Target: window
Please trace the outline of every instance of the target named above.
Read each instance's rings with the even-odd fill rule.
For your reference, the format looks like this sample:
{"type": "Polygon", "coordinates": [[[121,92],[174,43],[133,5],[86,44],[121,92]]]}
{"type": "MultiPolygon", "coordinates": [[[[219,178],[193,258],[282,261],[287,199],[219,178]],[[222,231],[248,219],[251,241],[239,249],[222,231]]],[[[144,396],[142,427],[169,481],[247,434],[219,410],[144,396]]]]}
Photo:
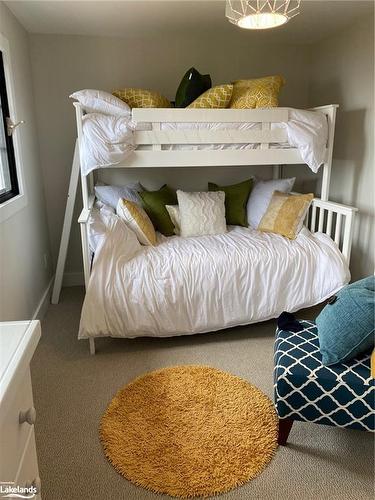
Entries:
{"type": "Polygon", "coordinates": [[[0,204],[11,199],[19,194],[19,185],[17,176],[17,172],[13,140],[12,134],[15,128],[11,120],[10,115],[4,64],[3,52],[0,50],[0,103],[1,113],[0,136],[0,204]]]}

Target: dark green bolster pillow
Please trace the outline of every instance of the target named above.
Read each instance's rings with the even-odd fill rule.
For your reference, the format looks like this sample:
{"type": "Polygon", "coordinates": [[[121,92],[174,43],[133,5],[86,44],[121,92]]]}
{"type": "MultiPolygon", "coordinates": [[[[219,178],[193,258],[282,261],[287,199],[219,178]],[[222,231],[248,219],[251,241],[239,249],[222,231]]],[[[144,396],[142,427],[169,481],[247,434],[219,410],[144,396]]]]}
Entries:
{"type": "Polygon", "coordinates": [[[198,97],[212,86],[211,78],[209,74],[205,75],[202,75],[193,67],[186,72],[181,81],[178,88],[175,99],[175,108],[183,108],[187,106],[191,103],[198,97]]]}
{"type": "Polygon", "coordinates": [[[346,286],[327,304],[316,319],[323,365],[330,365],[347,361],[364,353],[374,347],[375,282],[375,277],[371,276],[346,286]]]}
{"type": "Polygon", "coordinates": [[[209,191],[225,191],[225,207],[226,223],[229,225],[237,225],[246,227],[248,226],[247,211],[247,204],[253,185],[253,180],[250,179],[237,184],[226,186],[220,186],[214,183],[208,183],[208,187],[209,191]]]}
{"type": "Polygon", "coordinates": [[[139,193],[143,203],[143,207],[150,218],[156,230],[165,235],[166,236],[170,236],[174,235],[174,226],[166,208],[164,207],[167,205],[177,205],[177,197],[175,191],[165,184],[158,191],[143,191],[139,193]]]}

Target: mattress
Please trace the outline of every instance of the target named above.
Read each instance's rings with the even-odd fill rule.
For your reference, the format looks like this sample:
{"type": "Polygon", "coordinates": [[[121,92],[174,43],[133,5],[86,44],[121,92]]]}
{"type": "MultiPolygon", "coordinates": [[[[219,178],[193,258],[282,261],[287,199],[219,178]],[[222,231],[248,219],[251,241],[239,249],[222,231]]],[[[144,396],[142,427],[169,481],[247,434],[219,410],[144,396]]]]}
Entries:
{"type": "Polygon", "coordinates": [[[344,258],[336,245],[327,235],[320,233],[310,233],[305,227],[294,241],[278,235],[263,233],[248,228],[230,227],[228,232],[222,235],[188,238],[159,236],[156,247],[141,246],[133,233],[117,215],[107,213],[104,230],[97,246],[91,275],[82,311],[79,333],[79,338],[105,336],[133,338],[143,336],[164,337],[208,332],[275,318],[284,311],[293,312],[319,303],[331,296],[349,282],[350,274],[344,258]]]}
{"type": "MultiPolygon", "coordinates": [[[[136,124],[123,117],[89,113],[83,117],[83,136],[80,151],[82,169],[86,174],[98,168],[110,168],[124,161],[137,150],[152,149],[147,146],[135,147],[133,130],[150,130],[151,124],[146,123],[136,124]]],[[[272,124],[272,129],[279,128],[285,128],[287,132],[288,142],[271,144],[271,148],[282,149],[297,148],[303,160],[313,172],[317,172],[320,166],[324,162],[328,135],[328,128],[326,116],[322,112],[291,109],[289,113],[289,121],[285,123],[272,124]]],[[[221,130],[261,130],[261,123],[220,123],[216,122],[198,123],[162,123],[161,130],[208,130],[212,131],[221,130]]],[[[247,144],[189,144],[163,145],[162,150],[214,150],[237,149],[243,150],[256,149],[261,146],[257,142],[247,144]]]]}

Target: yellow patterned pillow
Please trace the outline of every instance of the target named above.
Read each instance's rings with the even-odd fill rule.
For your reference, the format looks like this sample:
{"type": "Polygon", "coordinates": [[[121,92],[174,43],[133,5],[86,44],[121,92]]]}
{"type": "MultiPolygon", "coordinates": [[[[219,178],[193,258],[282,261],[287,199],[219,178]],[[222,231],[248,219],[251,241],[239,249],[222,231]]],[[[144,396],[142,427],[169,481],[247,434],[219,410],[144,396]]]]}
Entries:
{"type": "Polygon", "coordinates": [[[280,234],[294,240],[301,229],[312,200],[314,197],[313,193],[301,195],[294,195],[278,191],[274,191],[272,198],[266,212],[262,218],[257,230],[265,232],[270,232],[280,234]]]}
{"type": "Polygon", "coordinates": [[[128,227],[133,230],[141,244],[146,245],[156,245],[156,235],[154,227],[146,212],[140,206],[133,202],[125,199],[119,199],[116,210],[117,215],[124,220],[128,227]]]}
{"type": "Polygon", "coordinates": [[[233,83],[233,91],[231,101],[229,105],[230,108],[241,109],[266,108],[278,106],[278,96],[281,88],[285,83],[284,77],[277,75],[257,79],[247,80],[238,80],[233,83]]]}
{"type": "Polygon", "coordinates": [[[191,103],[186,108],[227,108],[231,99],[233,88],[233,84],[225,84],[210,88],[191,103]]]}
{"type": "Polygon", "coordinates": [[[170,108],[171,104],[169,100],[157,92],[143,89],[131,88],[126,88],[124,89],[113,91],[113,95],[119,98],[128,104],[132,108],[170,108]]]}

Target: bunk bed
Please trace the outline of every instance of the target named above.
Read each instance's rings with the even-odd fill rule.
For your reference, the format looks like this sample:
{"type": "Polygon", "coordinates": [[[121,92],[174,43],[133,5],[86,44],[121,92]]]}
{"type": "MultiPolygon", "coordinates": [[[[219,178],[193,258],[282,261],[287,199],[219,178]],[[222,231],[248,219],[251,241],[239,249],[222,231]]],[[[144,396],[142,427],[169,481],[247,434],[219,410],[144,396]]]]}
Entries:
{"type": "MultiPolygon", "coordinates": [[[[125,169],[194,167],[221,167],[261,165],[272,168],[274,179],[280,178],[282,165],[305,165],[300,149],[293,147],[284,147],[288,140],[286,127],[276,125],[289,123],[293,108],[249,109],[244,110],[222,109],[132,109],[132,120],[137,123],[147,124],[144,130],[135,130],[134,135],[135,150],[123,161],[110,167],[125,169]],[[259,125],[256,130],[244,130],[240,128],[230,130],[202,129],[188,125],[207,123],[255,123],[259,125]],[[229,147],[216,150],[198,149],[196,145],[225,144],[229,147]],[[255,144],[256,148],[230,148],[230,144],[255,144]],[[165,127],[171,124],[187,125],[180,127],[165,127]],[[179,150],[175,145],[184,145],[183,150],[179,150]]],[[[357,208],[329,202],[329,192],[337,105],[329,105],[310,109],[310,111],[321,113],[327,118],[328,138],[323,152],[321,198],[314,198],[304,223],[311,233],[321,233],[331,238],[340,250],[347,267],[349,263],[353,230],[353,219],[357,208]]],[[[95,200],[94,190],[95,172],[84,172],[80,159],[80,147],[83,135],[82,121],[84,116],[84,111],[81,105],[75,102],[78,137],[76,142],[65,218],[52,300],[53,304],[58,302],[71,224],[75,196],[79,177],[81,178],[83,208],[78,221],[81,229],[84,276],[86,291],[89,287],[92,259],[89,243],[89,223],[95,200]]],[[[94,336],[88,336],[91,354],[95,353],[94,336]]],[[[199,328],[189,333],[209,330],[203,328],[199,328]]],[[[98,336],[108,336],[108,333],[98,332],[98,336]]],[[[270,317],[260,317],[257,321],[268,319],[270,317]]],[[[248,323],[254,322],[250,317],[248,323]]],[[[322,296],[320,302],[326,298],[322,296]]]]}

